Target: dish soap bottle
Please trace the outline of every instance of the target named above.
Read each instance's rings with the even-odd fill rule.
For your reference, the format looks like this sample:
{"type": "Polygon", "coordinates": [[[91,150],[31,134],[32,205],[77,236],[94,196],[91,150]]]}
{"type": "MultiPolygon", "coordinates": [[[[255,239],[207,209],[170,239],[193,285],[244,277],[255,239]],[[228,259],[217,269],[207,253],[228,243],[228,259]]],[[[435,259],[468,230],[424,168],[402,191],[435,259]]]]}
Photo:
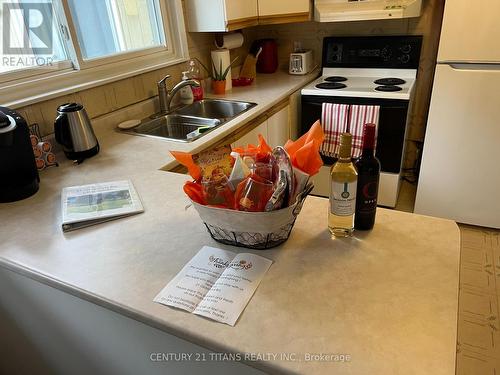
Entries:
{"type": "MultiPolygon", "coordinates": [[[[192,104],[194,99],[192,89],[191,91],[191,86],[187,85],[189,86],[182,87],[179,92],[180,98],[180,102],[185,105],[187,105],[192,104]]],[[[188,72],[189,71],[185,71],[183,72],[182,73],[182,81],[185,81],[189,79],[188,72]]]]}
{"type": "Polygon", "coordinates": [[[347,237],[351,236],[354,230],[354,218],[356,203],[357,179],[357,172],[351,160],[352,135],[349,133],[342,133],[340,143],[339,160],[331,167],[330,178],[330,188],[329,203],[328,226],[331,233],[337,237],[347,237]]]}
{"type": "Polygon", "coordinates": [[[200,83],[200,87],[191,87],[193,95],[194,101],[198,101],[202,100],[204,95],[200,70],[195,60],[191,59],[188,64],[189,68],[188,69],[188,73],[189,77],[196,80],[200,83]]]}

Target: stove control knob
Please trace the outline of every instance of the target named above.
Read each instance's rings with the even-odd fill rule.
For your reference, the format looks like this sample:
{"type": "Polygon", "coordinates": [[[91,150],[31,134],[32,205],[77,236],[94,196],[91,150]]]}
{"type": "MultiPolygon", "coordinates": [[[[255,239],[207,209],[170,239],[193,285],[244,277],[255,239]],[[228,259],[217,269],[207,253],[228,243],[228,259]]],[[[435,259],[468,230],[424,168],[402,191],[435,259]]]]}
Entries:
{"type": "Polygon", "coordinates": [[[382,49],[381,53],[381,57],[382,57],[384,61],[389,61],[392,56],[392,51],[391,51],[389,46],[386,46],[382,49]]]}
{"type": "Polygon", "coordinates": [[[405,54],[403,55],[398,59],[404,64],[405,64],[409,62],[410,60],[410,56],[409,54],[405,54]]]}
{"type": "Polygon", "coordinates": [[[411,45],[407,44],[409,45],[405,45],[400,48],[401,52],[405,53],[403,54],[408,54],[410,53],[412,49],[411,45]]]}

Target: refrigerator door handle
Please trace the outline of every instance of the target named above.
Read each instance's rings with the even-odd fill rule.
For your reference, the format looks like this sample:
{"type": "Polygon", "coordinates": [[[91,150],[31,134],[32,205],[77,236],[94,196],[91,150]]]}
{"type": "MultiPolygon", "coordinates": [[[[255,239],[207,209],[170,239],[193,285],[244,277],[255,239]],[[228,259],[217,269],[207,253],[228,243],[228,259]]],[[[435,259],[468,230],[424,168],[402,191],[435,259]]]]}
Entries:
{"type": "Polygon", "coordinates": [[[488,63],[466,62],[460,62],[444,61],[437,64],[442,65],[448,65],[452,68],[456,70],[479,70],[484,71],[488,70],[495,71],[500,71],[500,62],[496,63],[488,63]]]}

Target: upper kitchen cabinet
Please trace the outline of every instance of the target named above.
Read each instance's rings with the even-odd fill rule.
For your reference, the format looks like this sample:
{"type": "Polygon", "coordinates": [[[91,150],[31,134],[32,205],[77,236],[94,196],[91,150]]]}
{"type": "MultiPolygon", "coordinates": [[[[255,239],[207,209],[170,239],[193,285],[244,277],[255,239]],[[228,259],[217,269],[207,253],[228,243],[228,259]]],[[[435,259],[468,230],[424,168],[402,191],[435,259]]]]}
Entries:
{"type": "Polygon", "coordinates": [[[185,0],[188,20],[188,31],[193,32],[223,32],[235,30],[247,27],[258,25],[258,7],[257,0],[185,0]]]}
{"type": "Polygon", "coordinates": [[[185,0],[188,20],[188,31],[193,32],[225,32],[244,28],[261,24],[272,24],[307,21],[311,16],[311,7],[310,0],[198,0],[185,0]]]}
{"type": "Polygon", "coordinates": [[[310,0],[259,0],[258,4],[259,24],[276,24],[283,23],[302,22],[310,20],[311,10],[311,5],[310,0]]]}

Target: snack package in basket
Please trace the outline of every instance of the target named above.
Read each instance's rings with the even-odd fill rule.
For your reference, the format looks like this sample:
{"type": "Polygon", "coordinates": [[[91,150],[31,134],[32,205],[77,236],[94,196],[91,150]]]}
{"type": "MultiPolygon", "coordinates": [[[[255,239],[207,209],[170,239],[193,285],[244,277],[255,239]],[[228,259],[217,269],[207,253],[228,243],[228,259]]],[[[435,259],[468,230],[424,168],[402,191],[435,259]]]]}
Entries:
{"type": "Polygon", "coordinates": [[[311,126],[310,130],[296,141],[289,140],[283,147],[279,146],[272,149],[262,135],[258,136],[259,143],[255,145],[250,144],[244,147],[238,147],[233,149],[228,145],[205,151],[192,155],[188,153],[176,151],[171,152],[175,159],[187,168],[193,180],[185,183],[184,190],[186,194],[192,201],[204,206],[249,212],[269,212],[287,208],[297,203],[298,199],[305,190],[311,175],[317,174],[323,163],[318,150],[325,137],[319,121],[311,126]]]}

